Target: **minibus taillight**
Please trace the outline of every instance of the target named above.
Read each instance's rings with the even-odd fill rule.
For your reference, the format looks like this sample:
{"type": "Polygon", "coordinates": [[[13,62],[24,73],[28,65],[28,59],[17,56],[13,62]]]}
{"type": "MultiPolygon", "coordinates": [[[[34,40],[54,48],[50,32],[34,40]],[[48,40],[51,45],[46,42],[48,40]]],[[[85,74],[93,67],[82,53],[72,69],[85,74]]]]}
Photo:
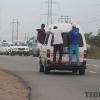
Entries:
{"type": "Polygon", "coordinates": [[[47,49],[47,57],[50,58],[50,49],[47,49]]]}
{"type": "Polygon", "coordinates": [[[84,50],[84,58],[87,58],[87,50],[84,50]]]}

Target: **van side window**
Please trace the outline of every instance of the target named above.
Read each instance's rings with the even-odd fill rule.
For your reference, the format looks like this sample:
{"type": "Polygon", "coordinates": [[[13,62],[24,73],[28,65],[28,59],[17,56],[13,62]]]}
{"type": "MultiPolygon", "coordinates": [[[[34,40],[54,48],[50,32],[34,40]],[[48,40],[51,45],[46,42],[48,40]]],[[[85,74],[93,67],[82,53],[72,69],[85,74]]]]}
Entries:
{"type": "Polygon", "coordinates": [[[44,44],[48,44],[48,41],[50,34],[46,34],[46,36],[44,44]]]}

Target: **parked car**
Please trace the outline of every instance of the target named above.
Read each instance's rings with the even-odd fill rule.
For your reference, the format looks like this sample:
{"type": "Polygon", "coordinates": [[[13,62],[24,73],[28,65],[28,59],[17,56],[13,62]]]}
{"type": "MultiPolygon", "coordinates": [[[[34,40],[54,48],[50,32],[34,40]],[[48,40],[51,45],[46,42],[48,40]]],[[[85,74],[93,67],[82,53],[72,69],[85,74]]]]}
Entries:
{"type": "MultiPolygon", "coordinates": [[[[68,32],[72,29],[72,25],[69,23],[58,23],[60,24],[55,24],[48,26],[46,30],[49,31],[50,28],[52,32],[54,26],[57,26],[62,32],[63,44],[64,42],[63,47],[64,45],[63,53],[62,62],[60,63],[58,62],[54,63],[53,60],[53,35],[51,34],[46,34],[46,37],[44,45],[41,47],[40,52],[39,62],[40,66],[40,72],[43,72],[47,74],[51,71],[49,70],[69,70],[73,72],[73,74],[77,73],[81,75],[84,75],[85,73],[86,66],[87,56],[87,50],[85,38],[83,32],[81,30],[80,26],[78,25],[75,26],[79,28],[80,36],[81,41],[79,47],[79,51],[80,65],[77,65],[76,62],[75,56],[73,56],[72,64],[67,63],[69,62],[69,54],[68,45],[68,41],[67,36],[68,38],[68,32]]],[[[59,55],[57,52],[56,56],[57,60],[59,59],[59,55]]]]}
{"type": "Polygon", "coordinates": [[[14,45],[10,47],[11,51],[11,54],[12,56],[17,54],[18,55],[29,55],[29,48],[26,42],[24,41],[14,41],[14,45]]]}
{"type": "Polygon", "coordinates": [[[32,53],[33,57],[39,57],[40,53],[40,49],[42,45],[42,44],[35,42],[32,44],[32,53]]]}

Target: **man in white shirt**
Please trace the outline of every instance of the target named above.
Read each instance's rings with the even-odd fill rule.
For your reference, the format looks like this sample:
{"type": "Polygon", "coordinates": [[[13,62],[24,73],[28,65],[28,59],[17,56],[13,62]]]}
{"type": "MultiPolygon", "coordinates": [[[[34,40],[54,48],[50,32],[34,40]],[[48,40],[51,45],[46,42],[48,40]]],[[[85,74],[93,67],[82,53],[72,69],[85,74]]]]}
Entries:
{"type": "Polygon", "coordinates": [[[55,26],[53,27],[54,31],[53,29],[54,41],[53,43],[54,47],[54,52],[53,61],[56,62],[56,54],[59,49],[59,62],[58,60],[59,64],[62,60],[63,50],[63,42],[61,29],[60,31],[57,26],[55,26]]]}

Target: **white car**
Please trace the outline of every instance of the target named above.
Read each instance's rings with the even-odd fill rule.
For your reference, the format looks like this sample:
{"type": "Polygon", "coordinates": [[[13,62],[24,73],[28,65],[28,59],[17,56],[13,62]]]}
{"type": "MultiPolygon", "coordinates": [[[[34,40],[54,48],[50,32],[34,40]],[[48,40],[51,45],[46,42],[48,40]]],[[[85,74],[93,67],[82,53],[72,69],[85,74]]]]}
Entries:
{"type": "Polygon", "coordinates": [[[10,54],[10,51],[9,42],[2,42],[0,48],[0,54],[5,54],[6,55],[10,54]]]}
{"type": "Polygon", "coordinates": [[[6,55],[6,47],[3,47],[3,45],[0,49],[0,54],[4,55],[5,53],[6,55]]]}
{"type": "Polygon", "coordinates": [[[50,70],[69,70],[73,72],[73,74],[79,73],[77,74],[84,75],[85,73],[86,66],[87,56],[87,50],[85,38],[83,32],[82,32],[80,27],[78,26],[80,25],[77,25],[75,26],[79,28],[81,42],[79,46],[79,51],[80,65],[77,65],[76,62],[75,56],[73,56],[72,64],[68,64],[69,60],[69,54],[68,45],[68,41],[67,36],[68,38],[68,32],[72,29],[72,25],[69,23],[57,23],[59,24],[54,24],[50,26],[48,26],[46,31],[49,31],[50,28],[52,32],[54,26],[57,26],[62,32],[63,43],[64,43],[62,62],[60,63],[58,62],[59,56],[58,52],[56,55],[57,62],[55,64],[53,61],[53,48],[54,50],[53,43],[53,35],[51,34],[45,34],[47,35],[45,41],[44,45],[41,47],[40,52],[39,62],[40,66],[40,72],[42,72],[46,73],[46,74],[50,72],[50,70]]]}
{"type": "Polygon", "coordinates": [[[26,42],[24,41],[15,41],[13,46],[10,46],[11,54],[12,56],[17,54],[18,55],[27,55],[28,57],[29,53],[29,48],[26,42]]]}

